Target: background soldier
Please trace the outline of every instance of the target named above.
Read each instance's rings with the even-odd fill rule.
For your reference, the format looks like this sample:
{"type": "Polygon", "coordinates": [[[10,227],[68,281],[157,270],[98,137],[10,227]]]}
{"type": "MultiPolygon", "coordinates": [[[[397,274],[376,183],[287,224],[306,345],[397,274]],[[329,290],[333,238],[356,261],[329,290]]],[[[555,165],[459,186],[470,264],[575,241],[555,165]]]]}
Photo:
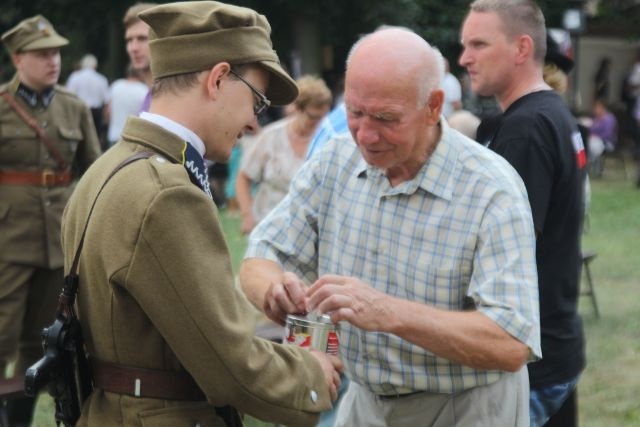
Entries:
{"type": "MultiPolygon", "coordinates": [[[[7,363],[19,349],[15,371],[19,376],[42,355],[41,340],[41,329],[52,320],[63,278],[63,260],[59,238],[62,212],[72,190],[71,181],[100,155],[100,150],[90,112],[81,100],[56,84],[59,78],[61,61],[60,47],[68,44],[68,40],[58,34],[48,20],[41,16],[36,16],[23,21],[2,35],[2,40],[10,54],[17,72],[12,80],[0,86],[0,378],[4,376],[7,363]]],[[[28,425],[32,416],[33,399],[26,398],[8,403],[9,420],[11,426],[28,425]]]]}

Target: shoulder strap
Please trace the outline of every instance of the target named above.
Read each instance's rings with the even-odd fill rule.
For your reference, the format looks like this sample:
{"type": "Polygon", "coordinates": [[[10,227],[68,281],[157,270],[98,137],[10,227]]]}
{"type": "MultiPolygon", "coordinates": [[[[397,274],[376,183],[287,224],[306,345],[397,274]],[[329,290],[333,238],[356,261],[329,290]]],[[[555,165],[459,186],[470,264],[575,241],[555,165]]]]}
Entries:
{"type": "Polygon", "coordinates": [[[84,241],[90,218],[96,204],[98,197],[109,181],[118,171],[129,164],[142,159],[146,159],[152,157],[155,153],[144,151],[135,154],[124,160],[116,166],[103,183],[96,196],[90,209],[85,225],[74,259],[69,275],[77,275],[77,269],[80,255],[84,241]]]}
{"type": "Polygon", "coordinates": [[[1,92],[0,91],[0,96],[2,96],[24,122],[35,131],[38,136],[46,146],[50,153],[56,160],[58,165],[58,169],[62,171],[66,169],[67,166],[60,152],[55,147],[50,139],[43,130],[37,123],[17,102],[6,90],[1,92]]]}
{"type": "Polygon", "coordinates": [[[99,190],[92,204],[74,257],[73,262],[68,274],[64,277],[64,284],[62,292],[59,297],[58,313],[63,312],[68,313],[73,310],[73,306],[79,283],[77,271],[80,257],[91,215],[95,207],[98,198],[104,188],[109,181],[119,170],[135,161],[152,157],[155,153],[143,151],[130,156],[115,167],[105,180],[99,190]]]}

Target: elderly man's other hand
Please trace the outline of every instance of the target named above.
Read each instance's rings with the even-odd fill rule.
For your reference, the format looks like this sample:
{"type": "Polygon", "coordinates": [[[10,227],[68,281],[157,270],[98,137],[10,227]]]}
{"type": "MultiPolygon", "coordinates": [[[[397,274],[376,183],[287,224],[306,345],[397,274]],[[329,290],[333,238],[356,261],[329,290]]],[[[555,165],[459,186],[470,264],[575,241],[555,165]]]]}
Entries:
{"type": "Polygon", "coordinates": [[[390,303],[393,299],[388,295],[373,288],[355,277],[348,277],[336,275],[323,275],[307,291],[309,310],[316,310],[322,313],[329,313],[333,323],[344,320],[355,326],[365,330],[374,331],[384,331],[388,329],[393,319],[393,314],[390,303]]]}
{"type": "Polygon", "coordinates": [[[306,304],[306,293],[307,287],[300,278],[293,273],[289,272],[285,272],[282,278],[282,282],[276,282],[271,284],[265,295],[263,310],[268,317],[275,322],[284,326],[287,314],[306,314],[308,310],[306,304]]]}

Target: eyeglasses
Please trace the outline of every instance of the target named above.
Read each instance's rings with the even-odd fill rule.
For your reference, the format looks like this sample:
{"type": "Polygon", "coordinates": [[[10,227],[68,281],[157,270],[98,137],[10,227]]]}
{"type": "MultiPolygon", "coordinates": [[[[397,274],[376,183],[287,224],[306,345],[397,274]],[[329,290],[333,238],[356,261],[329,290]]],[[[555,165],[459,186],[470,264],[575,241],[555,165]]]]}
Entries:
{"type": "Polygon", "coordinates": [[[232,74],[248,86],[256,97],[259,99],[253,106],[254,114],[257,116],[264,112],[271,104],[271,102],[264,94],[257,90],[254,86],[241,76],[237,73],[230,69],[230,74],[232,74]]]}

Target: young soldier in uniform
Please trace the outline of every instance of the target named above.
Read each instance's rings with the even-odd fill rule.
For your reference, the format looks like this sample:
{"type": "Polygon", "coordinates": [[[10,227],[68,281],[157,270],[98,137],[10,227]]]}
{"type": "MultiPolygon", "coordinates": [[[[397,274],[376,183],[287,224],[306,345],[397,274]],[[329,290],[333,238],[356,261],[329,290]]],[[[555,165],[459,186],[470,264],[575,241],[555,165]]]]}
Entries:
{"type": "MultiPolygon", "coordinates": [[[[10,54],[17,72],[14,78],[0,87],[0,379],[4,376],[7,363],[19,349],[15,372],[19,376],[42,355],[41,342],[41,331],[52,319],[63,278],[63,260],[59,237],[62,212],[72,190],[71,184],[75,176],[83,171],[99,156],[100,148],[89,110],[79,98],[57,85],[60,73],[60,48],[69,42],[59,35],[48,20],[41,16],[36,16],[23,21],[2,35],[2,40],[10,54]]],[[[10,425],[27,425],[31,417],[33,399],[27,398],[10,402],[8,409],[10,425]]]]}
{"type": "Polygon", "coordinates": [[[270,40],[270,27],[265,17],[249,9],[208,1],[171,3],[148,9],[139,15],[150,27],[151,68],[154,79],[150,111],[128,121],[118,142],[84,175],[65,211],[62,232],[66,271],[70,269],[84,229],[88,225],[79,262],[79,315],[92,363],[95,389],[84,405],[79,425],[233,425],[237,410],[265,420],[295,426],[315,425],[320,412],[329,408],[339,385],[340,361],[335,357],[290,346],[279,345],[256,337],[252,308],[234,284],[234,277],[217,211],[209,190],[204,159],[226,162],[238,137],[258,126],[257,115],[271,103],[285,105],[297,98],[297,86],[281,67],[270,40]],[[98,197],[98,191],[114,168],[124,160],[145,151],[152,156],[132,163],[115,174],[98,197]]]}

